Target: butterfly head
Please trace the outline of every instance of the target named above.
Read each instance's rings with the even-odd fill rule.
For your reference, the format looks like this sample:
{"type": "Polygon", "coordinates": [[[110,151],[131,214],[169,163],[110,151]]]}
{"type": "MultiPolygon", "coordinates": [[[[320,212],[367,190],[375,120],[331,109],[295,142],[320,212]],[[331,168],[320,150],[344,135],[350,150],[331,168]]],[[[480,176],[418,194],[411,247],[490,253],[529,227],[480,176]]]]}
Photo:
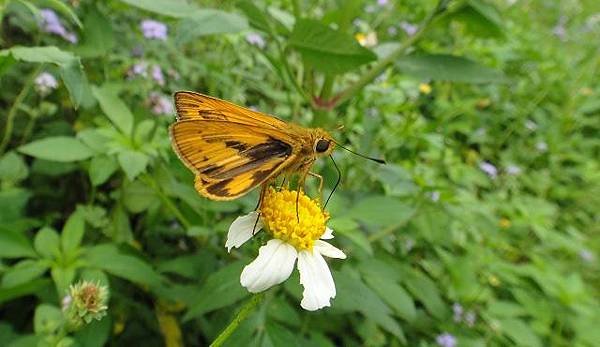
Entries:
{"type": "Polygon", "coordinates": [[[329,133],[322,129],[315,129],[312,137],[313,141],[313,147],[314,153],[318,156],[326,156],[330,155],[333,150],[335,146],[335,142],[329,133]]]}

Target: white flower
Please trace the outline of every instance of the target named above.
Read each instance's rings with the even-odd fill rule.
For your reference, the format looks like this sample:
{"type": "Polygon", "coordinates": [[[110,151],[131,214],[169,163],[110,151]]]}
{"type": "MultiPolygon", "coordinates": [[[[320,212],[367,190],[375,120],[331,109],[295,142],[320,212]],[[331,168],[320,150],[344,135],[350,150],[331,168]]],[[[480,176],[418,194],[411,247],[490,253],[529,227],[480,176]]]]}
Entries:
{"type": "Polygon", "coordinates": [[[239,247],[264,227],[274,237],[260,248],[257,258],[243,269],[240,279],[241,285],[253,293],[261,292],[285,281],[291,275],[297,260],[297,267],[300,274],[300,282],[304,288],[301,305],[305,310],[313,311],[330,305],[330,300],[336,296],[336,289],[331,272],[323,256],[332,258],[345,259],[346,255],[339,249],[324,241],[333,238],[332,230],[324,226],[326,217],[317,204],[300,192],[299,206],[300,220],[298,224],[296,213],[296,191],[280,191],[270,190],[265,196],[261,209],[261,216],[256,212],[252,212],[235,220],[229,229],[226,244],[228,250],[239,247]]]}

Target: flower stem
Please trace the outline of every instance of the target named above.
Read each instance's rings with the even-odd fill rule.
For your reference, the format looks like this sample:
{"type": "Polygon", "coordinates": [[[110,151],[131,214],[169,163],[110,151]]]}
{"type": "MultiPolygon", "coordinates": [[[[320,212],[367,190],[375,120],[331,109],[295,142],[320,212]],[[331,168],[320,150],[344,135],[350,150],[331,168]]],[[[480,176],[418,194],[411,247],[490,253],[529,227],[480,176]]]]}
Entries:
{"type": "Polygon", "coordinates": [[[209,347],[216,347],[221,346],[247,317],[255,308],[261,301],[264,295],[264,292],[256,294],[244,305],[233,319],[229,324],[219,335],[213,342],[209,347]]]}
{"type": "Polygon", "coordinates": [[[404,54],[414,43],[420,39],[422,35],[426,32],[433,20],[446,11],[448,3],[452,0],[439,0],[439,1],[436,7],[419,26],[419,30],[405,41],[395,50],[386,57],[378,62],[368,71],[362,76],[355,83],[339,93],[334,99],[335,101],[332,108],[339,106],[350,99],[378,76],[391,64],[398,58],[404,54]]]}
{"type": "Polygon", "coordinates": [[[40,73],[43,68],[43,64],[40,64],[37,68],[33,70],[26,80],[25,84],[20,92],[16,97],[14,102],[8,113],[5,126],[4,136],[0,144],[0,154],[4,152],[11,138],[14,124],[14,119],[16,115],[19,108],[20,107],[32,86],[36,76],[40,73]]]}

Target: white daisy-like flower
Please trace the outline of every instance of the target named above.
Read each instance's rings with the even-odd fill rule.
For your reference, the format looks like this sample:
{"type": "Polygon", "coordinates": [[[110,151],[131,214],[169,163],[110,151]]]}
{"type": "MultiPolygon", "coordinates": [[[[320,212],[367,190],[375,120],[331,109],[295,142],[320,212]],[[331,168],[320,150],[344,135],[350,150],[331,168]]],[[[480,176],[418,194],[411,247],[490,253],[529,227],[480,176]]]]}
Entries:
{"type": "Polygon", "coordinates": [[[304,288],[301,307],[311,312],[330,305],[330,300],[336,296],[336,289],[331,272],[323,256],[332,258],[345,259],[346,255],[339,249],[324,241],[333,238],[332,230],[325,225],[329,215],[321,209],[318,202],[311,199],[302,192],[292,191],[285,189],[280,191],[270,188],[265,195],[259,213],[255,212],[239,217],[232,223],[227,236],[226,247],[229,251],[242,245],[261,229],[265,229],[273,238],[260,248],[257,258],[243,269],[240,279],[241,284],[250,292],[255,293],[263,291],[288,279],[292,272],[297,260],[297,267],[300,274],[300,282],[304,288]]]}

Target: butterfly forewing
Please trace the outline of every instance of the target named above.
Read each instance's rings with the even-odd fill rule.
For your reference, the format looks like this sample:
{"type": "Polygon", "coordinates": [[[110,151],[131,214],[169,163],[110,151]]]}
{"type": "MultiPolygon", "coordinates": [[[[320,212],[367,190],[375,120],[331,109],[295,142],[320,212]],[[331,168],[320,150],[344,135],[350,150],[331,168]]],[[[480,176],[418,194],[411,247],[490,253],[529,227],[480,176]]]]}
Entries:
{"type": "Polygon", "coordinates": [[[298,145],[292,136],[283,131],[272,128],[257,126],[222,120],[210,120],[198,117],[194,119],[185,118],[172,125],[170,129],[173,147],[185,164],[196,173],[195,187],[202,194],[212,199],[221,200],[234,199],[244,194],[256,186],[276,176],[292,162],[295,156],[294,149],[298,145]]]}
{"type": "Polygon", "coordinates": [[[175,94],[175,103],[178,120],[185,120],[194,119],[227,121],[237,123],[276,129],[285,129],[287,124],[275,117],[251,110],[220,99],[194,92],[180,91],[175,94]]]}

